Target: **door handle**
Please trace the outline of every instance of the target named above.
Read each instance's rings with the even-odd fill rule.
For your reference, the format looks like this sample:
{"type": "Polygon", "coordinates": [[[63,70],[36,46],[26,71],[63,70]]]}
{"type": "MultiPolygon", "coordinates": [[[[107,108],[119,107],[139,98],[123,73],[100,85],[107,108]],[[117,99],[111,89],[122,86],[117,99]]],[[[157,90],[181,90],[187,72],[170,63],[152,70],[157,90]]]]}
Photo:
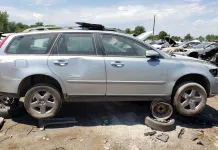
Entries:
{"type": "Polygon", "coordinates": [[[115,67],[123,67],[124,65],[125,64],[119,61],[114,61],[116,62],[111,62],[111,65],[115,67]]]}
{"type": "Polygon", "coordinates": [[[55,63],[53,64],[60,66],[65,66],[69,64],[65,61],[67,60],[58,60],[53,62],[55,63]]]}

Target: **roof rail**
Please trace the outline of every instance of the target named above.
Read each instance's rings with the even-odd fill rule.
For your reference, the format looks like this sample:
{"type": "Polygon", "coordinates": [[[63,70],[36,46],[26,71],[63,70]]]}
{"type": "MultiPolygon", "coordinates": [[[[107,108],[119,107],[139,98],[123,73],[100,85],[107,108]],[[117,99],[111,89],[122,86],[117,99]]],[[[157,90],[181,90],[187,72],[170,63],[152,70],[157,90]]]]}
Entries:
{"type": "Polygon", "coordinates": [[[40,31],[45,31],[51,29],[62,29],[62,27],[50,27],[40,26],[42,27],[29,28],[23,31],[23,32],[27,32],[40,31]]]}
{"type": "Polygon", "coordinates": [[[29,28],[23,31],[23,32],[27,33],[26,32],[44,31],[45,31],[53,29],[76,29],[74,30],[78,29],[81,30],[79,29],[86,30],[97,30],[108,31],[112,31],[116,32],[125,33],[124,31],[119,29],[113,28],[105,28],[103,25],[99,24],[95,24],[83,22],[76,22],[76,24],[80,25],[76,27],[74,26],[73,28],[72,26],[68,27],[64,26],[66,27],[50,27],[42,26],[33,28],[29,28]]]}

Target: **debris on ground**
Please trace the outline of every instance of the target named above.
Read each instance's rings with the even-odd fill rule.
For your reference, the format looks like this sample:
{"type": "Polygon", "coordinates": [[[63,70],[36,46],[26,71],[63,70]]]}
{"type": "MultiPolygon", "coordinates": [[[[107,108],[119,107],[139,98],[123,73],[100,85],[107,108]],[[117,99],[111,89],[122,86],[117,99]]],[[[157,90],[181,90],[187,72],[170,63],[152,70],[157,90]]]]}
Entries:
{"type": "Polygon", "coordinates": [[[162,142],[167,142],[169,138],[169,135],[164,133],[157,135],[156,139],[157,138],[159,140],[164,141],[162,142]]]}
{"type": "Polygon", "coordinates": [[[47,140],[48,141],[50,139],[46,136],[42,138],[44,139],[42,140],[47,140]]]}
{"type": "Polygon", "coordinates": [[[52,149],[53,150],[65,150],[65,148],[63,147],[60,147],[52,149]]]}
{"type": "Polygon", "coordinates": [[[68,124],[73,124],[78,122],[74,119],[76,118],[49,118],[47,119],[39,119],[38,122],[39,127],[41,131],[45,129],[45,126],[52,125],[68,124]]]}
{"type": "Polygon", "coordinates": [[[204,142],[202,141],[198,141],[197,144],[200,145],[204,146],[204,142]]]}
{"type": "Polygon", "coordinates": [[[195,141],[199,138],[197,136],[193,136],[192,139],[192,141],[195,141]]]}
{"type": "Polygon", "coordinates": [[[179,133],[178,136],[179,139],[182,139],[182,136],[185,132],[185,130],[186,129],[182,128],[179,133]]]}
{"type": "Polygon", "coordinates": [[[156,134],[158,132],[154,131],[150,131],[145,133],[144,132],[144,136],[152,136],[156,134]]]}

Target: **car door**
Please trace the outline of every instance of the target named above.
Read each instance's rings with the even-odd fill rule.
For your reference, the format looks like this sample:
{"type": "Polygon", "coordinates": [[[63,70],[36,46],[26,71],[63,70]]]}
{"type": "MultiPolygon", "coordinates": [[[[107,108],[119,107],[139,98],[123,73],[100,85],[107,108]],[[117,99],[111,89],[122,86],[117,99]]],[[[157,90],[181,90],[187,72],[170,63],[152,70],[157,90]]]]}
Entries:
{"type": "Polygon", "coordinates": [[[83,95],[106,95],[106,79],[105,66],[104,59],[96,53],[96,46],[95,42],[94,35],[90,33],[63,33],[58,40],[51,54],[48,59],[48,65],[51,71],[61,78],[65,85],[68,95],[76,96],[83,95]]]}
{"type": "Polygon", "coordinates": [[[107,76],[107,95],[133,96],[153,96],[153,95],[157,96],[165,95],[166,91],[165,87],[167,80],[167,72],[168,62],[163,58],[158,58],[152,59],[145,56],[147,50],[153,50],[152,48],[135,40],[131,38],[128,38],[124,36],[120,36],[111,34],[102,34],[101,37],[102,45],[106,53],[105,59],[107,76]]]}

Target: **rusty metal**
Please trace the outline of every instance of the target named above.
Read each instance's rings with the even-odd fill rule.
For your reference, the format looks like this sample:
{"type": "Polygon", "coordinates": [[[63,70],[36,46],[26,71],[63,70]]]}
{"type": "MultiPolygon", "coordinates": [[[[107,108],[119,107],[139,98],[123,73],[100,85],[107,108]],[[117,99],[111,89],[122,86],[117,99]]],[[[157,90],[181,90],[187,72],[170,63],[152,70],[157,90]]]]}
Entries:
{"type": "Polygon", "coordinates": [[[76,118],[48,118],[46,119],[39,119],[38,121],[38,125],[41,131],[45,129],[45,126],[53,125],[68,124],[73,124],[78,122],[74,119],[76,118]]]}

